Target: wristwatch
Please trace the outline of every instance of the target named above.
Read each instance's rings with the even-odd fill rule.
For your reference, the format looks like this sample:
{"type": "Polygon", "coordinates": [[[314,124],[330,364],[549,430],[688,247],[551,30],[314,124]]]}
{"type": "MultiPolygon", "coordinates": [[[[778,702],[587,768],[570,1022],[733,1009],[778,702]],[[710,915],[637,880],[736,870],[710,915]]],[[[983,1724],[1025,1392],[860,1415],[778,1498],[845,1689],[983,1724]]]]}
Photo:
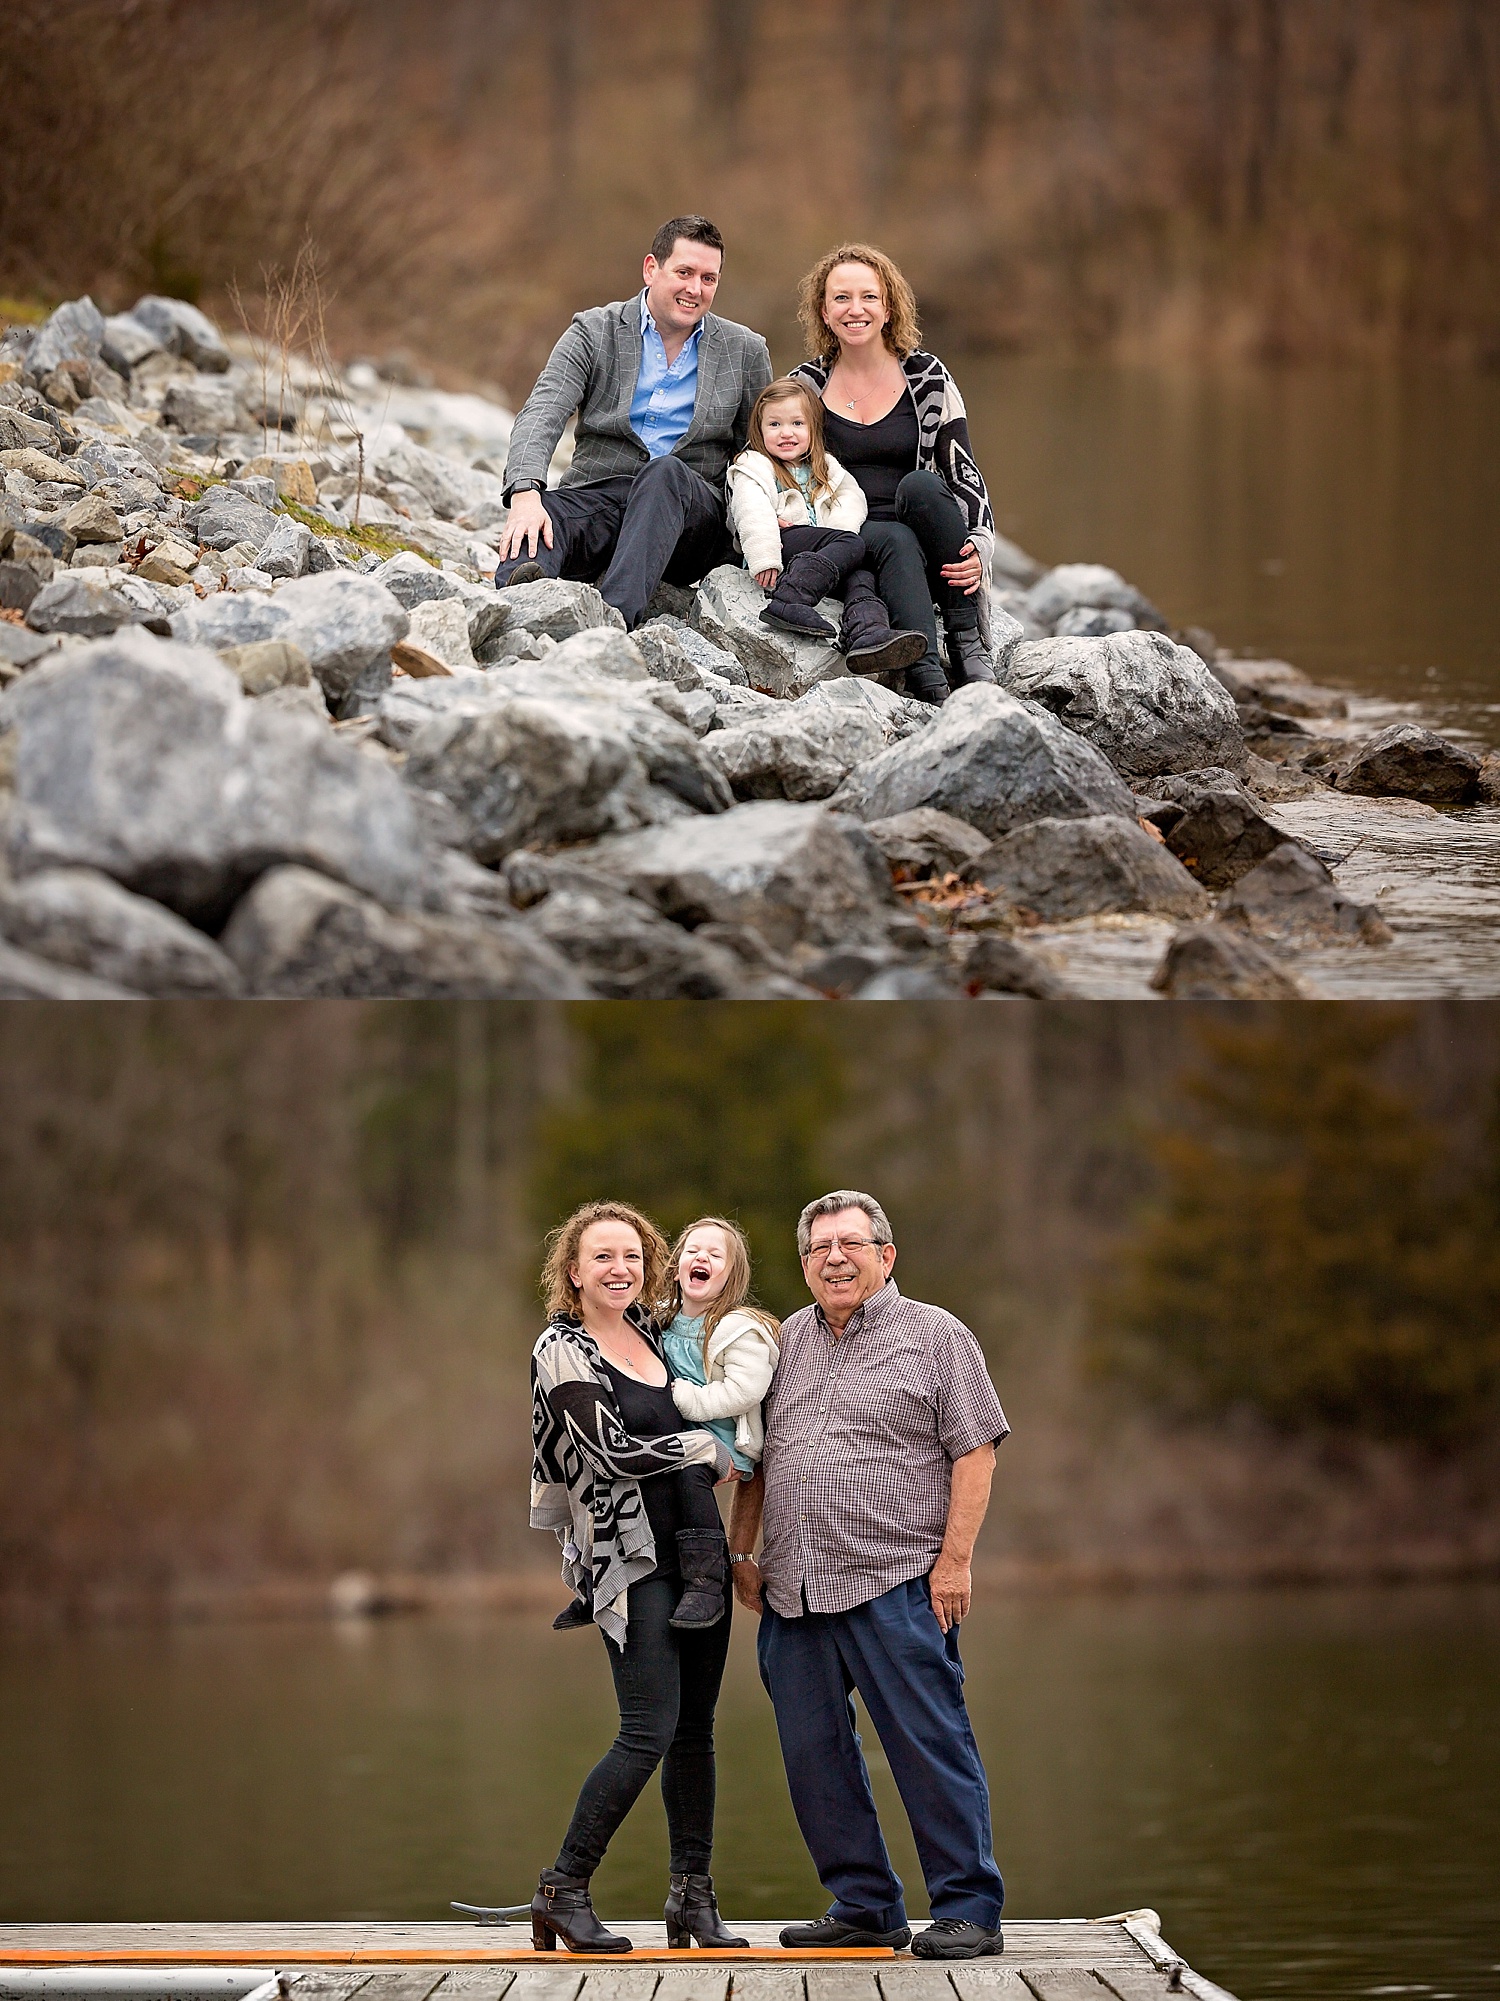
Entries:
{"type": "Polygon", "coordinates": [[[545,482],[537,479],[522,479],[515,482],[510,489],[512,497],[517,493],[528,492],[535,492],[540,493],[545,491],[545,482]]]}
{"type": "Polygon", "coordinates": [[[740,1554],[731,1554],[729,1560],[731,1564],[753,1562],[757,1560],[753,1553],[742,1553],[740,1554]]]}

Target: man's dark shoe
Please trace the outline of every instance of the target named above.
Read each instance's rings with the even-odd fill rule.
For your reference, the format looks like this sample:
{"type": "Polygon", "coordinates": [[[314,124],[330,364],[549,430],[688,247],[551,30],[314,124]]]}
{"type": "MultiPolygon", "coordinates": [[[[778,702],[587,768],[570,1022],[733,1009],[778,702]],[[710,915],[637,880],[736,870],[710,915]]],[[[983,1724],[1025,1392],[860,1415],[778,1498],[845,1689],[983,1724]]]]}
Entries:
{"type": "Polygon", "coordinates": [[[546,573],[538,562],[531,559],[520,561],[497,588],[507,588],[537,581],[544,580],[546,573]]]}
{"type": "Polygon", "coordinates": [[[998,1925],[992,1929],[968,1921],[953,1919],[937,1919],[913,1940],[911,1949],[915,1956],[932,1959],[965,1960],[1001,1954],[1004,1950],[1003,1929],[998,1925]]]}
{"type": "Polygon", "coordinates": [[[806,1924],[786,1926],[779,1934],[783,1948],[794,1949],[847,1947],[903,1950],[910,1944],[912,1935],[908,1925],[887,1931],[846,1923],[830,1915],[806,1924]]]}

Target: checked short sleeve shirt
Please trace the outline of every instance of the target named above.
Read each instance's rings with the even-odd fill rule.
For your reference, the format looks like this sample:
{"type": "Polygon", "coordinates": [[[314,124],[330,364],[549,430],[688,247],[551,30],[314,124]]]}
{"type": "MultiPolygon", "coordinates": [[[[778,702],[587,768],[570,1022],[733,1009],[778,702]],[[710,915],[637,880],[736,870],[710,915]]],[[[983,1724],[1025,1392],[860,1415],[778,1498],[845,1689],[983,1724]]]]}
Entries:
{"type": "Polygon", "coordinates": [[[891,1280],[853,1315],[842,1337],[835,1340],[818,1306],[791,1315],[782,1328],[780,1358],[765,1408],[763,1583],[771,1608],[785,1618],[848,1611],[930,1570],[941,1549],[948,1514],[952,1461],[1010,1431],[977,1342],[964,1324],[940,1309],[904,1298],[891,1280]]]}

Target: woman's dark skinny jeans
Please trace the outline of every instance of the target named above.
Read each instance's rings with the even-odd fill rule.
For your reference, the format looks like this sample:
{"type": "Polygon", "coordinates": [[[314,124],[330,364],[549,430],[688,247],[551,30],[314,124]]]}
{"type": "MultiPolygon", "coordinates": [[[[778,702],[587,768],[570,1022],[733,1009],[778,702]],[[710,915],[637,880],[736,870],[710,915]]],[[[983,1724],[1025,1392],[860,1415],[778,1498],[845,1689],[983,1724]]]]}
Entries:
{"type": "Polygon", "coordinates": [[[708,1874],[711,1866],[715,1804],[714,1714],[730,1641],[729,1611],[714,1627],[677,1631],[667,1623],[683,1591],[680,1579],[657,1574],[629,1587],[626,1643],[622,1651],[605,1638],[620,1711],[620,1730],[613,1744],[585,1780],[555,1867],[561,1874],[589,1879],[597,1868],[612,1837],[659,1765],[670,1841],[671,1872],[708,1874]]]}
{"type": "Polygon", "coordinates": [[[959,623],[972,626],[978,619],[977,599],[949,585],[939,573],[943,565],[957,561],[970,532],[962,508],[937,473],[917,470],[902,477],[895,494],[896,520],[865,520],[860,529],[877,590],[897,630],[921,632],[927,644],[920,666],[929,664],[941,673],[934,604],[959,623]]]}

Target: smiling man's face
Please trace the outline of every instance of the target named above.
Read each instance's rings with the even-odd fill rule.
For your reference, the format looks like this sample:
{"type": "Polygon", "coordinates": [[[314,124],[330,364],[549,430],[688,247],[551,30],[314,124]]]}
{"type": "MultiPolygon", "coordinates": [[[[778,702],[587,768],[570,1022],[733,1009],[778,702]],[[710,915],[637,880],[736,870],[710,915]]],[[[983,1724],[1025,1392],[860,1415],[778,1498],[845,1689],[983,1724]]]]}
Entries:
{"type": "Polygon", "coordinates": [[[651,255],[646,256],[643,268],[648,308],[660,332],[688,335],[712,306],[722,266],[722,251],[706,244],[679,236],[664,264],[651,255]]]}
{"type": "Polygon", "coordinates": [[[863,1209],[851,1208],[815,1218],[811,1227],[809,1252],[801,1261],[807,1285],[831,1326],[840,1333],[856,1309],[885,1285],[896,1260],[895,1245],[874,1245],[872,1221],[863,1209]]]}

